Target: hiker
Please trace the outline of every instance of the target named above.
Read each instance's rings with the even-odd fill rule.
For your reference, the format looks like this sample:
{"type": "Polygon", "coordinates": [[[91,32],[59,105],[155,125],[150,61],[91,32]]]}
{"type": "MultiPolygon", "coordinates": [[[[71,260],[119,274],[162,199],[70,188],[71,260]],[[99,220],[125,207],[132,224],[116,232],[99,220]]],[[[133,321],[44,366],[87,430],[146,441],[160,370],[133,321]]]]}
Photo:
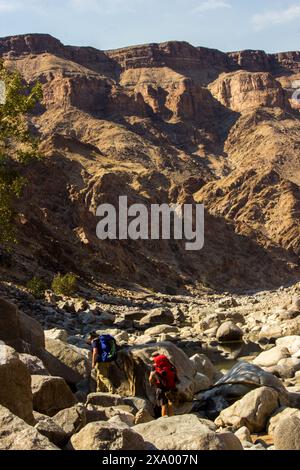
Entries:
{"type": "Polygon", "coordinates": [[[110,335],[104,334],[99,336],[99,335],[95,333],[91,333],[89,340],[90,345],[91,344],[93,353],[92,358],[92,368],[96,370],[96,374],[97,392],[107,391],[112,394],[114,394],[114,389],[109,379],[111,367],[113,362],[117,360],[117,345],[115,339],[110,335]]]}
{"type": "Polygon", "coordinates": [[[161,413],[162,417],[173,416],[174,414],[173,403],[176,396],[177,389],[177,385],[179,382],[176,369],[175,367],[165,355],[164,355],[157,352],[152,355],[152,357],[154,364],[149,379],[150,385],[155,387],[156,391],[156,398],[157,404],[161,409],[161,413]]]}

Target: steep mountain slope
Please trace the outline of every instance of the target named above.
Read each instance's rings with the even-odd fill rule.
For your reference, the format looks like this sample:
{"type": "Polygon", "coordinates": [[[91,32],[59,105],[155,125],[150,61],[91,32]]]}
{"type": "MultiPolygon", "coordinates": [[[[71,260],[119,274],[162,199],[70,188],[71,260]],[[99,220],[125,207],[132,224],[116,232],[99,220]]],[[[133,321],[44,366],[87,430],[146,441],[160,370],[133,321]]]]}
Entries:
{"type": "Polygon", "coordinates": [[[2,262],[3,276],[10,276],[22,283],[35,273],[48,278],[55,272],[73,270],[87,280],[114,285],[132,286],[135,282],[140,286],[168,292],[207,286],[221,289],[262,288],[294,281],[299,274],[298,258],[299,246],[299,160],[300,122],[296,103],[292,102],[293,84],[300,72],[300,54],[296,52],[270,55],[255,50],[228,54],[179,42],[146,45],[105,52],[94,49],[65,46],[49,35],[27,35],[0,39],[0,53],[7,66],[18,69],[29,83],[39,79],[44,84],[44,104],[30,120],[41,137],[41,149],[45,155],[43,162],[29,166],[24,173],[30,180],[18,209],[19,243],[12,256],[11,264],[2,262]],[[100,242],[96,236],[96,207],[102,203],[117,203],[119,195],[128,195],[129,202],[161,203],[202,201],[206,207],[205,248],[199,252],[187,252],[182,241],[128,241],[100,242]]]}

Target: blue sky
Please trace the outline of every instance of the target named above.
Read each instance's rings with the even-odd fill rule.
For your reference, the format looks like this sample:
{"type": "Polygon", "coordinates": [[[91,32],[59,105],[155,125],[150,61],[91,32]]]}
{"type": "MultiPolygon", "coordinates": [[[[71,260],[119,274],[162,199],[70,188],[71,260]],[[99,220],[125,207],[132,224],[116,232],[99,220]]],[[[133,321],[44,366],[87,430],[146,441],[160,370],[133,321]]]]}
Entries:
{"type": "Polygon", "coordinates": [[[64,44],[90,46],[105,49],[124,47],[129,45],[172,40],[185,40],[194,45],[216,48],[225,51],[248,49],[262,49],[268,52],[275,52],[291,50],[299,50],[300,30],[300,0],[0,0],[0,37],[28,33],[48,33],[60,39],[64,44]]]}

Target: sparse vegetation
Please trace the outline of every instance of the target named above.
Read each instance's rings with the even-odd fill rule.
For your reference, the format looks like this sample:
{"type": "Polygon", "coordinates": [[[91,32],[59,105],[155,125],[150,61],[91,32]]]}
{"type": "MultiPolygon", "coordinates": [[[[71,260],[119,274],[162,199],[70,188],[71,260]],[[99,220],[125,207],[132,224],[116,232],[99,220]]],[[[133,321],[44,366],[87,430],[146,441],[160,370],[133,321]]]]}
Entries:
{"type": "Polygon", "coordinates": [[[77,282],[77,276],[72,273],[66,273],[68,274],[64,275],[59,274],[55,276],[52,282],[52,287],[51,285],[53,292],[57,295],[62,295],[71,296],[75,294],[77,290],[78,285],[77,282]]]}
{"type": "Polygon", "coordinates": [[[33,277],[32,279],[27,282],[26,286],[29,291],[35,298],[39,299],[43,299],[45,294],[45,290],[47,289],[47,285],[46,284],[41,278],[37,277],[33,277]]]}

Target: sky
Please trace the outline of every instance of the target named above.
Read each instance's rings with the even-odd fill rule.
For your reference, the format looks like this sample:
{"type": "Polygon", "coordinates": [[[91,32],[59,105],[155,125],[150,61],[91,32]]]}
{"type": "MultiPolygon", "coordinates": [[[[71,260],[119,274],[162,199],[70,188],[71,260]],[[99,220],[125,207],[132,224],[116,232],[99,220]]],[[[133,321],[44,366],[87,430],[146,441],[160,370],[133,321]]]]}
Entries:
{"type": "Polygon", "coordinates": [[[125,47],[130,45],[160,42],[172,40],[186,41],[196,46],[210,47],[225,51],[248,49],[257,49],[273,52],[299,50],[300,30],[300,0],[0,0],[0,37],[31,33],[47,33],[59,39],[66,45],[91,46],[104,50],[125,47]]]}

